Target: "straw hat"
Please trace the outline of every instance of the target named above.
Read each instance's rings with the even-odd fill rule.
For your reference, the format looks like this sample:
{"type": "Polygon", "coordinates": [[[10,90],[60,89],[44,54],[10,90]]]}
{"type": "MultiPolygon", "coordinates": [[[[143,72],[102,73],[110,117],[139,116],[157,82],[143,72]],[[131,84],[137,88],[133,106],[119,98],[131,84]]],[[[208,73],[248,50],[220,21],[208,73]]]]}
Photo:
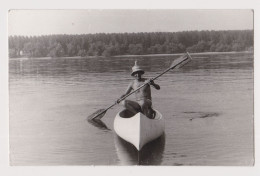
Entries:
{"type": "Polygon", "coordinates": [[[141,69],[140,66],[137,65],[137,61],[135,61],[135,65],[132,67],[132,71],[131,76],[134,76],[137,72],[141,72],[141,74],[144,74],[145,73],[144,70],[141,69]]]}

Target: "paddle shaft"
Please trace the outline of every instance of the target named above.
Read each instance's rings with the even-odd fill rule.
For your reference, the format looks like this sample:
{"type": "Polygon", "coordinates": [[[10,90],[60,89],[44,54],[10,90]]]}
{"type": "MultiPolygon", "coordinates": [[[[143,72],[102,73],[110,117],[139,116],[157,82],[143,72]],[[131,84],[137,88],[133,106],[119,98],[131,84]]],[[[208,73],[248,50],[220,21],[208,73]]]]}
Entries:
{"type": "MultiPolygon", "coordinates": [[[[147,85],[148,84],[150,83],[148,82],[146,82],[135,90],[129,93],[121,98],[116,101],[118,102],[116,102],[107,108],[105,109],[100,113],[94,116],[93,119],[101,115],[102,114],[103,114],[109,109],[116,105],[129,96],[136,92],[140,89],[147,85]]],[[[185,59],[182,59],[184,60],[180,62],[175,65],[172,66],[167,69],[155,77],[150,79],[152,81],[153,81],[166,73],[171,70],[175,68],[183,63],[184,63],[189,59],[191,59],[191,57],[187,51],[187,57],[189,58],[185,59]]]]}
{"type": "MultiPolygon", "coordinates": [[[[135,90],[124,96],[117,101],[120,102],[129,96],[136,92],[140,89],[147,85],[148,84],[150,83],[148,82],[145,83],[139,87],[135,90]]],[[[163,72],[155,77],[150,79],[152,81],[153,81],[161,76],[170,70],[172,69],[170,68],[169,68],[163,72]]]]}
{"type": "MultiPolygon", "coordinates": [[[[129,96],[133,94],[138,91],[138,90],[142,88],[148,84],[150,83],[148,82],[146,83],[145,83],[139,87],[135,90],[124,96],[117,101],[118,102],[120,102],[129,96]]],[[[152,81],[153,81],[160,77],[169,71],[173,69],[179,65],[180,64],[182,63],[179,63],[179,64],[169,68],[164,71],[155,77],[150,79],[152,81]]],[[[118,103],[115,103],[109,107],[103,111],[106,111],[118,103]]],[[[187,61],[185,60],[181,61],[183,62],[187,61]]],[[[188,53],[186,54],[190,55],[188,53]]],[[[191,56],[187,56],[189,57],[191,56]]]]}
{"type": "MultiPolygon", "coordinates": [[[[169,71],[173,69],[181,64],[187,60],[185,58],[184,60],[176,65],[170,67],[155,77],[150,79],[152,81],[153,81],[160,77],[169,71]]],[[[139,87],[135,90],[124,96],[117,101],[120,102],[137,91],[142,88],[148,84],[150,83],[148,82],[144,84],[139,87]]],[[[188,58],[192,58],[191,57],[187,51],[188,58]]],[[[116,104],[117,104],[116,102],[115,104],[110,106],[108,109],[112,107],[116,104]]]]}

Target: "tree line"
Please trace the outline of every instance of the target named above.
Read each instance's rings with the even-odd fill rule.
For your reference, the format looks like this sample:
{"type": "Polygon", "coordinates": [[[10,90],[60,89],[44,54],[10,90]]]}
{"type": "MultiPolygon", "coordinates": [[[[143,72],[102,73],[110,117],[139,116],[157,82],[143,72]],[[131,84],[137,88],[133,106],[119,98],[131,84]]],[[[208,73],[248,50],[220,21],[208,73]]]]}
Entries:
{"type": "Polygon", "coordinates": [[[84,57],[89,56],[106,56],[106,57],[118,55],[133,55],[156,54],[170,54],[187,52],[217,52],[240,51],[246,51],[253,50],[253,30],[230,30],[226,31],[194,31],[172,32],[160,32],[138,33],[103,33],[93,34],[71,35],[55,35],[33,36],[9,36],[9,57],[13,58],[16,57],[65,57],[80,56],[84,57]]]}

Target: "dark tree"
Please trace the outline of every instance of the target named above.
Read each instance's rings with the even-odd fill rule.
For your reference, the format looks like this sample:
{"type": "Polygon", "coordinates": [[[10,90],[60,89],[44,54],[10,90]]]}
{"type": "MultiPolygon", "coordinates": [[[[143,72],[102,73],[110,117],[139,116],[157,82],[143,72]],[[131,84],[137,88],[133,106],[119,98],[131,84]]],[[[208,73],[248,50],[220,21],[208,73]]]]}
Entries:
{"type": "Polygon", "coordinates": [[[182,53],[186,51],[193,52],[212,52],[235,51],[253,51],[253,30],[232,30],[228,31],[194,31],[172,32],[162,32],[140,33],[115,33],[107,34],[103,33],[95,34],[71,35],[53,35],[33,37],[21,36],[9,36],[9,57],[44,57],[49,56],[53,57],[90,56],[108,56],[132,54],[134,55],[151,54],[167,54],[182,53]]]}

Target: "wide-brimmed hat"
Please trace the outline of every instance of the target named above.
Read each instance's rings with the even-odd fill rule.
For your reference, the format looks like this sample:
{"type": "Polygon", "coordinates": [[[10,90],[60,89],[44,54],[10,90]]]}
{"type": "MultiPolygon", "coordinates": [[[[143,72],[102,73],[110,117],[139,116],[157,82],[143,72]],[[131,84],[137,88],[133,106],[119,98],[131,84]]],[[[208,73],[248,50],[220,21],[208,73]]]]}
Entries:
{"type": "Polygon", "coordinates": [[[135,61],[135,65],[132,67],[132,71],[131,76],[134,76],[137,72],[141,72],[141,74],[144,74],[145,73],[143,69],[139,68],[141,67],[137,65],[137,61],[135,61]]]}

